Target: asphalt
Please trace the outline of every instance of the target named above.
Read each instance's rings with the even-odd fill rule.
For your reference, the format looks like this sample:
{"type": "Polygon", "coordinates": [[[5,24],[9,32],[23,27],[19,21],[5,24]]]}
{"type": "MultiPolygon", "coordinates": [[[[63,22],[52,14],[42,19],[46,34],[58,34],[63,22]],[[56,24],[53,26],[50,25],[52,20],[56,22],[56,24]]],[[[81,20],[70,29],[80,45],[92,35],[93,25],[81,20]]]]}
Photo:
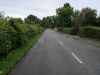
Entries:
{"type": "Polygon", "coordinates": [[[8,75],[100,75],[100,48],[97,47],[87,43],[86,41],[81,40],[73,38],[69,35],[60,33],[55,31],[50,30],[46,30],[43,35],[42,35],[38,41],[28,52],[23,58],[11,71],[8,75]]]}

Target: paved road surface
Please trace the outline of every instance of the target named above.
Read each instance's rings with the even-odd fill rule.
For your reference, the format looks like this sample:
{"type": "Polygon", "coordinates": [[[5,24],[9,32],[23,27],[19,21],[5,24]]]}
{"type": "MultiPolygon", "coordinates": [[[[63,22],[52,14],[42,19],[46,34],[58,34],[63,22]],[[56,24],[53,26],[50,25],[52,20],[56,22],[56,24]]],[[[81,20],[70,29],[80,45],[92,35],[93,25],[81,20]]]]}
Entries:
{"type": "Polygon", "coordinates": [[[66,35],[61,33],[56,32],[51,30],[46,30],[42,36],[40,38],[37,43],[36,43],[22,60],[22,61],[17,64],[12,70],[9,74],[10,75],[100,75],[100,48],[98,48],[94,46],[90,45],[84,41],[79,40],[75,39],[74,39],[69,36],[66,37],[66,35]]]}

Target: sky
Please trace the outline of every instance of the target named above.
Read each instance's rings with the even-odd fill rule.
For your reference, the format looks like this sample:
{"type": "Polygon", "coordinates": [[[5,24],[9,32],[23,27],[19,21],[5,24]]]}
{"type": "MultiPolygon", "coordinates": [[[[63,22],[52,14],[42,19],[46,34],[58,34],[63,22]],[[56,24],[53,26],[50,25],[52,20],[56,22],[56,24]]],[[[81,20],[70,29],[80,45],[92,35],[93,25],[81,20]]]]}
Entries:
{"type": "Polygon", "coordinates": [[[29,14],[33,14],[33,15],[37,16],[37,17],[42,19],[44,17],[49,16],[56,15],[56,8],[63,6],[65,3],[70,3],[73,8],[74,6],[74,10],[75,9],[81,10],[82,8],[89,7],[95,9],[97,9],[99,15],[100,11],[100,0],[0,0],[0,11],[4,11],[6,16],[20,17],[23,18],[27,17],[29,14]]]}

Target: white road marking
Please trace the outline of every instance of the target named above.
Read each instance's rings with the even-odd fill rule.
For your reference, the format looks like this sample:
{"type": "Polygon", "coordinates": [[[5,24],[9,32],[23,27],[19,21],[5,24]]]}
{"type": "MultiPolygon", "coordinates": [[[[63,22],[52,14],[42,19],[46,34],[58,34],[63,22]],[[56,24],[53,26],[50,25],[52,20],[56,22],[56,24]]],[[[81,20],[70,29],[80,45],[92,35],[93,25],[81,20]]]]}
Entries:
{"type": "Polygon", "coordinates": [[[83,62],[73,53],[71,53],[78,62],[82,64],[83,62]]]}
{"type": "Polygon", "coordinates": [[[55,40],[56,38],[57,42],[58,40],[61,45],[63,45],[63,42],[59,41],[58,39],[55,35],[55,40]]]}
{"type": "Polygon", "coordinates": [[[64,44],[60,41],[58,42],[62,45],[64,44]]]}

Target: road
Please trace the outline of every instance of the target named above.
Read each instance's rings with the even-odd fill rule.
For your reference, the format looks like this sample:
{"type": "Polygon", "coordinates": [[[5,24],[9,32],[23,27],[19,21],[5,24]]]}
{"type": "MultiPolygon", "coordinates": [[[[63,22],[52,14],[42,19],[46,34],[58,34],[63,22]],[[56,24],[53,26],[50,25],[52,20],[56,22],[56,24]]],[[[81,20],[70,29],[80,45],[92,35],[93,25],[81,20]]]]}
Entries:
{"type": "Polygon", "coordinates": [[[64,34],[54,31],[50,30],[46,30],[42,36],[40,38],[37,43],[33,46],[22,60],[13,68],[9,74],[10,75],[100,75],[100,48],[94,46],[89,44],[86,42],[82,40],[78,40],[73,38],[66,34],[64,34]]]}

